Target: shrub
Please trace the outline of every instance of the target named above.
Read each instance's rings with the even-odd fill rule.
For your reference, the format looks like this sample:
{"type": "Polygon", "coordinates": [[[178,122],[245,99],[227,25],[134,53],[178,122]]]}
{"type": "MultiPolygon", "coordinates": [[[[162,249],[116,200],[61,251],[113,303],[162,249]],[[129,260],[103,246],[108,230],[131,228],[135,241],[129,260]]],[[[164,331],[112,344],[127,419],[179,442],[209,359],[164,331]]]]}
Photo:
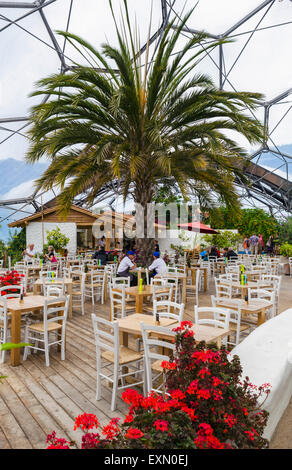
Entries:
{"type": "Polygon", "coordinates": [[[280,255],[287,257],[292,257],[292,245],[288,243],[283,243],[280,248],[280,255]]]}
{"type": "MultiPolygon", "coordinates": [[[[85,414],[77,416],[74,429],[81,428],[84,432],[81,448],[136,449],[181,449],[196,448],[205,449],[264,448],[268,447],[268,441],[262,437],[269,413],[262,410],[258,403],[261,396],[269,394],[269,383],[258,388],[251,384],[247,376],[242,383],[240,379],[242,370],[238,356],[228,361],[228,352],[223,347],[219,350],[215,345],[207,346],[203,341],[196,346],[191,322],[184,321],[176,330],[176,350],[171,360],[162,362],[166,377],[166,383],[168,395],[164,396],[153,392],[146,397],[134,390],[128,389],[122,394],[122,398],[129,406],[129,412],[121,424],[118,418],[113,418],[108,425],[101,427],[95,415],[85,414]],[[92,429],[97,431],[100,427],[100,432],[88,432],[92,429]]],[[[58,438],[54,432],[47,439],[50,448],[68,448],[75,444],[58,438]]]]}
{"type": "Polygon", "coordinates": [[[50,231],[46,230],[47,236],[47,242],[44,246],[44,252],[47,252],[47,249],[49,245],[53,246],[55,251],[57,252],[65,248],[69,242],[70,241],[69,237],[66,237],[61,231],[59,227],[57,227],[57,228],[50,231]]]}

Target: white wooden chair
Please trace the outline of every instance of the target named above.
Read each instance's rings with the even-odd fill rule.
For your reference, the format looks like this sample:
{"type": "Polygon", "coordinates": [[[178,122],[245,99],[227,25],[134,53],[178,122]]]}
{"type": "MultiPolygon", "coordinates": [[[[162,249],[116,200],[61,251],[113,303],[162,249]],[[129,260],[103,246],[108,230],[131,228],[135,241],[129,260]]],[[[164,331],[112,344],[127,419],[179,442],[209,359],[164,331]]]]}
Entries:
{"type": "Polygon", "coordinates": [[[142,322],[140,323],[142,334],[144,353],[144,366],[146,374],[146,393],[148,394],[152,391],[165,394],[166,393],[165,386],[165,380],[164,371],[161,365],[162,361],[169,361],[169,356],[158,351],[166,349],[169,351],[175,351],[175,345],[173,341],[175,334],[170,328],[158,326],[148,325],[142,322]],[[153,383],[160,379],[162,376],[162,383],[155,388],[153,387],[153,383]],[[172,337],[169,340],[165,339],[160,339],[159,337],[164,335],[172,337]]]}
{"type": "MultiPolygon", "coordinates": [[[[7,312],[7,301],[6,297],[2,296],[0,298],[0,344],[6,343],[11,336],[11,322],[7,312]]],[[[1,353],[1,357],[0,362],[3,363],[5,362],[6,352],[4,349],[1,353]]]]}
{"type": "Polygon", "coordinates": [[[69,296],[58,297],[58,301],[64,304],[56,307],[56,298],[48,300],[45,300],[43,314],[43,321],[36,323],[26,325],[25,334],[25,342],[33,345],[25,346],[23,360],[26,360],[28,355],[29,351],[34,350],[34,351],[39,350],[45,352],[45,358],[46,366],[50,366],[49,355],[50,347],[54,345],[61,345],[61,360],[65,360],[65,333],[69,302],[69,296]],[[43,343],[43,347],[39,347],[39,342],[43,343]],[[54,335],[54,340],[49,339],[54,335]]]}
{"type": "Polygon", "coordinates": [[[54,288],[55,287],[62,291],[62,295],[65,295],[65,282],[64,278],[54,278],[42,277],[42,291],[45,296],[49,295],[47,293],[48,288],[50,287],[54,288]]]}
{"type": "Polygon", "coordinates": [[[72,282],[72,301],[73,307],[76,303],[80,305],[82,315],[86,314],[85,313],[84,305],[85,299],[85,273],[74,273],[75,278],[79,280],[72,282]]]}
{"type": "Polygon", "coordinates": [[[178,322],[180,323],[182,321],[184,312],[184,304],[178,304],[178,303],[165,300],[163,301],[158,301],[154,300],[153,303],[153,315],[155,319],[157,314],[161,318],[170,318],[174,319],[178,322]]]}
{"type": "Polygon", "coordinates": [[[179,281],[178,277],[174,275],[172,276],[168,276],[165,278],[161,278],[166,280],[166,281],[164,285],[173,285],[173,298],[174,302],[178,302],[178,301],[180,297],[179,281]]]}
{"type": "Polygon", "coordinates": [[[119,338],[119,329],[118,322],[111,322],[92,314],[92,319],[96,349],[97,369],[97,383],[96,400],[101,400],[101,380],[104,379],[109,381],[113,384],[112,393],[111,409],[113,412],[116,408],[117,396],[118,391],[129,387],[129,384],[125,385],[124,377],[133,376],[139,372],[142,376],[137,382],[131,383],[131,387],[143,384],[145,387],[144,372],[143,367],[137,369],[137,363],[143,366],[143,358],[142,354],[122,345],[120,347],[119,338]],[[125,372],[125,368],[134,369],[130,372],[125,372]],[[105,359],[105,364],[102,364],[102,359],[105,359]],[[122,385],[119,386],[119,380],[121,380],[122,385]]]}
{"type": "MultiPolygon", "coordinates": [[[[255,289],[249,288],[248,291],[248,299],[254,299],[252,300],[259,299],[265,299],[272,303],[272,307],[271,308],[266,310],[266,318],[270,319],[274,317],[276,313],[276,302],[275,298],[276,294],[275,291],[271,291],[264,289],[258,289],[260,288],[255,289]]],[[[255,324],[257,324],[257,321],[255,321],[255,324]]]]}
{"type": "MultiPolygon", "coordinates": [[[[230,310],[225,308],[217,307],[199,307],[195,305],[194,308],[194,318],[195,324],[212,326],[218,328],[223,328],[228,330],[229,328],[230,314],[230,310]],[[202,319],[201,315],[203,315],[202,319]]],[[[227,339],[226,337],[222,340],[222,344],[227,345],[227,339]]]]}
{"type": "MultiPolygon", "coordinates": [[[[245,333],[250,330],[250,326],[249,325],[242,322],[241,307],[239,302],[237,310],[230,309],[229,326],[230,331],[234,334],[235,341],[233,342],[231,341],[229,335],[227,339],[227,344],[234,346],[238,344],[239,344],[240,340],[241,334],[245,333]]],[[[213,307],[217,307],[217,303],[220,302],[220,298],[216,298],[215,296],[211,295],[212,308],[213,307]]]]}
{"type": "Polygon", "coordinates": [[[91,298],[91,301],[94,306],[96,300],[99,298],[101,300],[101,304],[104,304],[104,293],[105,281],[105,277],[107,274],[105,270],[102,274],[101,274],[94,272],[96,271],[91,271],[89,274],[89,282],[85,281],[84,288],[84,294],[85,298],[87,297],[91,298]]]}
{"type": "Polygon", "coordinates": [[[64,290],[59,286],[45,285],[44,288],[44,296],[49,297],[51,296],[60,297],[64,296],[64,290]]]}
{"type": "Polygon", "coordinates": [[[215,285],[216,297],[232,298],[232,288],[231,281],[229,280],[224,280],[224,284],[220,283],[220,280],[216,278],[215,279],[215,285]]]}
{"type": "Polygon", "coordinates": [[[111,317],[113,321],[114,320],[125,317],[128,313],[132,312],[133,314],[135,311],[135,304],[127,304],[126,301],[126,296],[125,291],[126,287],[124,284],[120,284],[116,289],[111,287],[110,292],[111,317]]]}
{"type": "Polygon", "coordinates": [[[198,269],[197,271],[196,269],[196,278],[195,285],[189,284],[186,285],[186,295],[187,297],[193,294],[194,292],[195,300],[195,304],[198,305],[199,303],[199,292],[200,288],[202,271],[198,269]]]}

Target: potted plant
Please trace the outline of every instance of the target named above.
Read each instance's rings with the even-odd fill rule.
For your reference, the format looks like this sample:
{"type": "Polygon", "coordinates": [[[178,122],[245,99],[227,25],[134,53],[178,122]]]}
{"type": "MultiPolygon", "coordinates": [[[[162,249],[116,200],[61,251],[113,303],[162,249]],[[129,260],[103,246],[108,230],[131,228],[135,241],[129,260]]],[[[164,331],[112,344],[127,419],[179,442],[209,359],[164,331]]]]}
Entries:
{"type": "Polygon", "coordinates": [[[44,246],[44,253],[46,253],[49,245],[53,246],[56,253],[58,252],[61,256],[64,256],[65,249],[68,244],[70,240],[70,238],[63,234],[58,226],[57,228],[50,231],[46,230],[47,236],[47,242],[44,246]]]}
{"type": "Polygon", "coordinates": [[[284,270],[286,275],[290,275],[290,271],[289,258],[292,257],[292,245],[288,243],[283,243],[280,248],[280,263],[283,263],[284,265],[284,270]]]}

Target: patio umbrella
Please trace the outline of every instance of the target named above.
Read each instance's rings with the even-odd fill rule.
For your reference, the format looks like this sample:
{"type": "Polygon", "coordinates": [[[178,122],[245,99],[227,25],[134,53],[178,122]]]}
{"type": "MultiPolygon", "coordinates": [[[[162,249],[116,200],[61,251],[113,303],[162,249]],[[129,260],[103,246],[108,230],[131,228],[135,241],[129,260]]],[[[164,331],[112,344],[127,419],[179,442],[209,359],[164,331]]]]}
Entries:
{"type": "Polygon", "coordinates": [[[209,234],[215,234],[219,233],[215,230],[202,223],[199,221],[193,221],[195,222],[191,222],[182,224],[178,224],[178,227],[188,229],[186,230],[197,232],[209,234]]]}

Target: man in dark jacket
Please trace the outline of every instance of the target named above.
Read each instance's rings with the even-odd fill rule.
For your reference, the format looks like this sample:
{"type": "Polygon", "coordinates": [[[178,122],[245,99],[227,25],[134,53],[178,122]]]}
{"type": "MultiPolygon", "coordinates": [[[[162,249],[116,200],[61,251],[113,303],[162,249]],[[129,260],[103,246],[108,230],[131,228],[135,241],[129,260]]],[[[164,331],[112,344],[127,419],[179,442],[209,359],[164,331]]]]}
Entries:
{"type": "Polygon", "coordinates": [[[228,261],[232,256],[232,258],[236,258],[237,260],[238,256],[237,253],[231,248],[224,248],[223,256],[226,257],[227,257],[228,261]]]}
{"type": "Polygon", "coordinates": [[[103,246],[99,246],[98,248],[92,256],[92,259],[101,260],[101,265],[105,265],[107,264],[108,256],[106,252],[105,253],[105,249],[103,246]]]}

